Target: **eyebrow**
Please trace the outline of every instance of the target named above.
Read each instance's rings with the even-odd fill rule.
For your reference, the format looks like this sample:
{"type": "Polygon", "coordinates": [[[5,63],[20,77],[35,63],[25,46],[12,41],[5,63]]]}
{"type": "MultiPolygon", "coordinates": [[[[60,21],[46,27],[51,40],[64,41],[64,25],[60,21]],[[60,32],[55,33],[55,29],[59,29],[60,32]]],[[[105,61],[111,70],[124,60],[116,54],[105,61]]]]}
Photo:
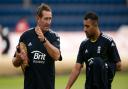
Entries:
{"type": "Polygon", "coordinates": [[[85,25],[83,26],[89,27],[89,25],[85,25]]]}

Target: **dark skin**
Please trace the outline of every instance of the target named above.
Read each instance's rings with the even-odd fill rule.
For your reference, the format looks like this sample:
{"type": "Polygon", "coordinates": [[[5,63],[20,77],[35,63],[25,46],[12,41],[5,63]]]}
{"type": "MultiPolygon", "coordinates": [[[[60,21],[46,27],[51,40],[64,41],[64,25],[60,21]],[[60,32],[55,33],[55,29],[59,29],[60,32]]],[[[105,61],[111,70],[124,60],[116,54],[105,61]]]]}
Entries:
{"type": "Polygon", "coordinates": [[[99,38],[100,32],[98,25],[96,21],[92,21],[91,19],[86,19],[88,20],[84,20],[83,24],[84,22],[84,31],[87,37],[88,38],[92,41],[93,41],[97,40],[98,36],[99,38]]]}
{"type": "MultiPolygon", "coordinates": [[[[95,42],[100,35],[100,32],[97,21],[89,19],[85,20],[84,21],[84,31],[87,37],[88,38],[93,42],[95,42]]],[[[116,65],[116,70],[119,71],[121,70],[121,62],[117,62],[116,65]]]]}
{"type": "MultiPolygon", "coordinates": [[[[100,32],[97,21],[96,21],[90,19],[86,19],[88,20],[84,20],[84,31],[87,37],[88,38],[93,42],[95,42],[100,35],[100,32]]],[[[121,70],[121,62],[117,62],[116,65],[116,70],[119,71],[121,70]]]]}
{"type": "MultiPolygon", "coordinates": [[[[84,27],[84,31],[87,37],[88,38],[89,38],[91,42],[96,42],[98,37],[100,36],[100,32],[97,21],[91,20],[92,19],[88,19],[83,21],[84,27]]],[[[72,86],[78,77],[80,73],[83,66],[83,64],[77,63],[76,63],[73,69],[72,70],[72,71],[67,84],[65,89],[71,89],[72,86]]],[[[116,64],[116,68],[119,72],[121,69],[121,62],[117,62],[116,64]]]]}

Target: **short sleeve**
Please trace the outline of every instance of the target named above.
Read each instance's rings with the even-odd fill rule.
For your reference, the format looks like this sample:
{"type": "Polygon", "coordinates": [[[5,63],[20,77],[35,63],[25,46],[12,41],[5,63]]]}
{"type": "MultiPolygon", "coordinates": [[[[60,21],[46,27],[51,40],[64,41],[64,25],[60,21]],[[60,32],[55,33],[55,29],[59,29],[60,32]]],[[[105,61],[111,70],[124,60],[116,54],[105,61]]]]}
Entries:
{"type": "Polygon", "coordinates": [[[59,49],[60,49],[60,37],[58,36],[56,36],[54,41],[52,43],[53,45],[59,49]]]}
{"type": "MultiPolygon", "coordinates": [[[[17,45],[19,45],[20,42],[24,42],[25,43],[24,39],[24,35],[21,35],[19,39],[19,41],[17,45]]],[[[14,58],[16,55],[16,53],[14,53],[14,58]]],[[[17,50],[17,49],[16,48],[16,50],[17,50]]]]}
{"type": "Polygon", "coordinates": [[[109,45],[109,55],[111,60],[109,61],[117,62],[121,61],[120,58],[116,45],[114,41],[112,40],[109,45]]]}
{"type": "MultiPolygon", "coordinates": [[[[60,38],[56,33],[55,38],[55,40],[51,43],[60,50],[60,38]]],[[[62,55],[60,55],[59,61],[63,60],[62,59],[62,55]]]]}
{"type": "Polygon", "coordinates": [[[83,46],[83,42],[82,42],[79,48],[78,55],[77,54],[77,59],[76,63],[78,63],[83,64],[84,60],[83,53],[84,47],[83,46]]]}
{"type": "Polygon", "coordinates": [[[24,34],[22,35],[21,36],[19,40],[19,44],[21,42],[24,42],[25,44],[24,38],[24,34]]]}

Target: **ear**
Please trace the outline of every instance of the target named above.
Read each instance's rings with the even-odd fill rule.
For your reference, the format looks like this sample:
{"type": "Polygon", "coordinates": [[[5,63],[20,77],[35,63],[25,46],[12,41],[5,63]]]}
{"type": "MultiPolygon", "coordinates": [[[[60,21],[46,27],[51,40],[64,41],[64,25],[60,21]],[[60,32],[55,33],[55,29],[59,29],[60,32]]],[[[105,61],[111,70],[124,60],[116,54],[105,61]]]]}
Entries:
{"type": "Polygon", "coordinates": [[[37,16],[35,17],[37,22],[38,22],[40,18],[41,17],[37,16]]]}
{"type": "Polygon", "coordinates": [[[92,25],[96,27],[98,26],[98,25],[97,21],[92,21],[92,25]]]}

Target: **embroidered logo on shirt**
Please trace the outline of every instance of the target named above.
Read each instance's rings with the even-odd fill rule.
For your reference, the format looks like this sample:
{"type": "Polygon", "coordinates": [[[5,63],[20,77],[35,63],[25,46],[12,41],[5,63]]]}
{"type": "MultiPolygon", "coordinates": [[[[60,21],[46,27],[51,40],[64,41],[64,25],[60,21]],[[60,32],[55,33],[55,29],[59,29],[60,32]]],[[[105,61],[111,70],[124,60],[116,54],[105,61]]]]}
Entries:
{"type": "Polygon", "coordinates": [[[28,46],[32,46],[32,44],[33,43],[29,42],[28,46]]]}
{"type": "Polygon", "coordinates": [[[116,45],[112,42],[111,46],[115,46],[116,45]]]}
{"type": "Polygon", "coordinates": [[[85,54],[89,52],[88,51],[86,48],[85,53],[85,54]]]}
{"type": "Polygon", "coordinates": [[[97,53],[100,53],[101,49],[101,46],[98,46],[97,51],[97,53]]]}

